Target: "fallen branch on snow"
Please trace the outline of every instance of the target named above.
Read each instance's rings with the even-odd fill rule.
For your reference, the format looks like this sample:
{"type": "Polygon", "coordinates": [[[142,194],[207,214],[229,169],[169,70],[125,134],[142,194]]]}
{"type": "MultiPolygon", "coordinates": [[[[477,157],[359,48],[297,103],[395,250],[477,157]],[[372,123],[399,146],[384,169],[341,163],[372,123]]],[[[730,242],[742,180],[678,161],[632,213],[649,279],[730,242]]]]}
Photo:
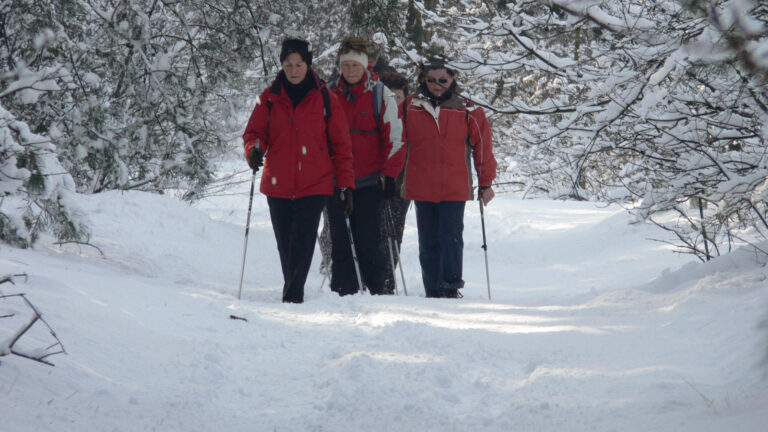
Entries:
{"type": "MultiPolygon", "coordinates": [[[[55,365],[46,359],[52,355],[66,353],[63,344],[49,324],[42,317],[42,316],[35,306],[29,301],[23,293],[7,295],[0,294],[0,302],[15,298],[21,299],[26,307],[32,311],[32,315],[29,321],[15,332],[13,335],[5,340],[0,340],[0,357],[8,355],[14,355],[42,363],[51,366],[55,365]],[[47,329],[54,342],[45,348],[28,351],[16,347],[16,345],[23,336],[39,322],[41,322],[47,329]]],[[[20,276],[26,276],[26,274],[21,274],[17,275],[7,275],[0,278],[0,284],[8,282],[14,284],[12,277],[20,276]]],[[[7,319],[16,316],[16,313],[6,313],[0,316],[0,319],[7,319]]]]}

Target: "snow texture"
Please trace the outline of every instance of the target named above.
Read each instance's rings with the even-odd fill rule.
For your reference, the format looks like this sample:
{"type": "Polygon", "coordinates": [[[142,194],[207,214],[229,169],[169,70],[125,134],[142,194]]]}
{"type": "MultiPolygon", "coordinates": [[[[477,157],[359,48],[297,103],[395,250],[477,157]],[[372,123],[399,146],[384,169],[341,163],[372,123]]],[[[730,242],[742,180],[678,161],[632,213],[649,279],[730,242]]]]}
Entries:
{"type": "MultiPolygon", "coordinates": [[[[245,171],[235,193],[205,199],[192,207],[170,196],[126,191],[74,197],[91,221],[92,241],[105,255],[88,246],[55,247],[44,237],[34,249],[0,248],[0,274],[27,273],[29,278],[0,286],[4,294],[24,292],[55,330],[69,354],[52,356],[53,368],[13,356],[0,357],[0,428],[5,432],[38,431],[421,431],[764,431],[768,420],[768,384],[765,379],[766,330],[758,327],[768,307],[768,273],[764,258],[743,249],[705,264],[672,253],[666,245],[649,240],[653,227],[630,223],[631,217],[617,207],[597,207],[589,203],[521,199],[512,195],[500,195],[485,209],[493,300],[488,301],[478,207],[468,204],[465,223],[465,287],[463,300],[423,298],[418,261],[417,235],[413,210],[408,214],[402,257],[410,296],[335,296],[318,272],[318,250],[301,305],[282,304],[280,266],[264,196],[255,196],[242,300],[236,301],[250,173],[245,171]]],[[[0,341],[15,331],[0,318],[0,341]]]]}

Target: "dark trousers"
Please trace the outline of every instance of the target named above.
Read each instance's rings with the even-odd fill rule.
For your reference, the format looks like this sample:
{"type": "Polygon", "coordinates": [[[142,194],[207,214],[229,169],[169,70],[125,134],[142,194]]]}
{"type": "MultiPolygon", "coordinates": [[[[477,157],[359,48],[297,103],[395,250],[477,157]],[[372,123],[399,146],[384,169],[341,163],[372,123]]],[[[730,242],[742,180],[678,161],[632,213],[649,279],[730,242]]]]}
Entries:
{"type": "Polygon", "coordinates": [[[419,256],[422,272],[423,282],[427,297],[443,297],[446,290],[456,290],[465,286],[462,279],[463,253],[463,221],[465,202],[442,202],[436,203],[421,201],[415,201],[419,244],[419,256]]]}
{"type": "Polygon", "coordinates": [[[284,278],[283,295],[282,302],[303,303],[304,287],[310,267],[314,251],[321,212],[326,202],[326,195],[316,195],[294,199],[267,197],[273,229],[277,243],[284,278]]]}
{"type": "Polygon", "coordinates": [[[381,252],[384,256],[387,264],[387,269],[384,284],[384,293],[389,294],[394,294],[396,282],[395,281],[396,275],[390,261],[390,237],[394,236],[391,252],[395,267],[398,265],[398,258],[397,251],[401,247],[407,213],[410,201],[396,196],[391,199],[382,203],[381,215],[381,226],[380,233],[381,237],[380,248],[381,252]],[[392,227],[388,222],[390,215],[394,231],[390,230],[392,227]]]}
{"type": "MultiPolygon", "coordinates": [[[[382,200],[382,189],[378,185],[353,190],[353,211],[349,218],[363,283],[372,294],[381,294],[383,290],[383,285],[386,269],[384,257],[379,249],[380,237],[380,211],[382,200]]],[[[343,295],[353,294],[359,291],[344,210],[331,196],[327,203],[327,208],[331,237],[331,290],[343,295]]]]}

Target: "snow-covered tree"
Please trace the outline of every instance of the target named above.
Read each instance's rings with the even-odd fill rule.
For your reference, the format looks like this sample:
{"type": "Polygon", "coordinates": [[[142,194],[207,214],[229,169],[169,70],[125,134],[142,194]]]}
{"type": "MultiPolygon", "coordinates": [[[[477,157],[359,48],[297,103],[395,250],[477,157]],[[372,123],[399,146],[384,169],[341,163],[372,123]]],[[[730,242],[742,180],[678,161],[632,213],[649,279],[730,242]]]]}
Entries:
{"type": "MultiPolygon", "coordinates": [[[[75,184],[73,178],[61,164],[54,145],[49,137],[34,132],[27,123],[19,119],[4,106],[4,101],[11,99],[16,101],[17,106],[34,105],[41,97],[59,90],[56,80],[66,73],[62,67],[53,65],[36,69],[30,65],[53,41],[52,32],[43,30],[19,45],[14,45],[18,40],[9,37],[12,33],[4,20],[0,25],[6,42],[0,52],[0,62],[3,66],[0,78],[0,241],[23,247],[29,247],[43,231],[52,231],[60,241],[79,241],[87,236],[86,220],[75,199],[75,184]]],[[[39,30],[32,23],[27,23],[29,31],[39,30]]]]}
{"type": "Polygon", "coordinates": [[[464,96],[486,107],[493,126],[503,177],[531,193],[544,193],[557,198],[589,199],[623,203],[640,217],[676,233],[684,250],[706,258],[743,237],[768,233],[766,218],[766,129],[768,106],[767,5],[753,0],[608,0],[593,2],[561,0],[482,1],[476,0],[357,0],[350,2],[252,2],[241,0],[214,2],[138,0],[10,0],[0,4],[0,33],[3,37],[1,100],[8,117],[28,125],[31,133],[48,138],[65,171],[71,173],[79,192],[97,192],[111,189],[180,190],[193,199],[213,178],[212,158],[236,141],[257,95],[277,74],[280,42],[284,37],[300,37],[312,41],[316,70],[325,78],[333,73],[338,42],[347,35],[374,36],[395,68],[413,77],[419,62],[430,55],[443,54],[458,71],[464,96]],[[35,52],[34,40],[45,33],[52,42],[35,52]],[[706,208],[690,208],[691,199],[706,203],[706,208]],[[32,73],[36,88],[24,87],[32,73]]]}
{"type": "Polygon", "coordinates": [[[22,247],[28,247],[35,241],[41,231],[52,230],[60,241],[80,241],[87,235],[86,218],[74,199],[75,185],[72,178],[61,165],[56,155],[54,146],[48,138],[31,132],[27,124],[16,119],[0,105],[0,240],[22,247]]]}
{"type": "MultiPolygon", "coordinates": [[[[50,29],[56,41],[28,65],[37,70],[59,66],[62,72],[55,79],[61,91],[44,94],[33,104],[11,97],[3,102],[19,118],[53,139],[65,166],[73,175],[81,192],[96,192],[113,189],[163,190],[174,187],[193,194],[208,183],[213,176],[212,158],[221,151],[236,129],[231,111],[239,111],[234,90],[242,81],[246,66],[263,53],[263,35],[257,23],[269,21],[269,17],[247,2],[234,0],[220,2],[98,1],[12,1],[3,3],[5,22],[3,28],[7,38],[21,47],[30,39],[30,21],[35,27],[50,29]]],[[[18,49],[12,49],[8,57],[16,58],[18,49]]]]}
{"type": "Polygon", "coordinates": [[[735,0],[726,2],[651,0],[584,2],[550,1],[485,2],[445,0],[432,11],[416,1],[425,26],[432,34],[430,46],[445,53],[462,75],[467,95],[489,108],[502,165],[528,191],[543,191],[555,197],[600,200],[625,204],[641,217],[677,234],[683,249],[705,258],[752,230],[765,233],[766,125],[766,6],[749,0],[735,0]],[[689,207],[690,198],[702,199],[710,205],[703,211],[689,207]]]}

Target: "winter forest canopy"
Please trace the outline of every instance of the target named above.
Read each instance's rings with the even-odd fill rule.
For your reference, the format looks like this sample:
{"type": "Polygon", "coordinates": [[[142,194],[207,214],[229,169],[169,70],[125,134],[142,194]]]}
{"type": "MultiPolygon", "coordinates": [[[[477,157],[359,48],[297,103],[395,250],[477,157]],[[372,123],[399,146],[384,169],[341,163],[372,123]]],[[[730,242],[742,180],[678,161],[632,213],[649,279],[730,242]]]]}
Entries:
{"type": "Polygon", "coordinates": [[[259,93],[277,73],[280,41],[288,35],[310,40],[315,56],[314,69],[327,78],[333,71],[338,43],[347,35],[372,37],[390,64],[410,78],[413,89],[419,60],[441,54],[458,70],[465,96],[484,106],[492,123],[501,173],[497,189],[518,191],[521,195],[620,203],[642,219],[676,234],[680,250],[705,259],[729,251],[735,244],[765,239],[768,227],[768,4],[754,0],[663,0],[549,1],[410,0],[286,1],[58,0],[10,0],[0,3],[0,237],[3,242],[27,248],[43,230],[52,232],[62,241],[88,241],[88,223],[71,196],[120,189],[179,193],[192,201],[216,185],[214,161],[224,152],[239,147],[244,120],[259,93]]]}

